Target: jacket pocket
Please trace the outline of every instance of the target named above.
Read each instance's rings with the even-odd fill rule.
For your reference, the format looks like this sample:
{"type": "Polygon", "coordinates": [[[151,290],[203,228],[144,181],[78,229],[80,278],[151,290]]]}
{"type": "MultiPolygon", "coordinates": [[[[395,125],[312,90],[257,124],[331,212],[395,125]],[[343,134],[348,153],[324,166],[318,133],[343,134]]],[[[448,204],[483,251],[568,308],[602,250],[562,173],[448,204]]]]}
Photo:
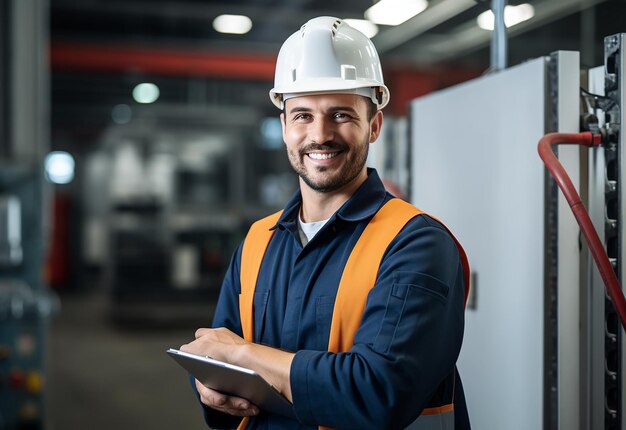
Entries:
{"type": "Polygon", "coordinates": [[[316,304],[316,342],[317,342],[316,346],[318,350],[327,350],[329,341],[332,318],[335,300],[335,296],[326,296],[322,295],[317,297],[316,304]]]}
{"type": "Polygon", "coordinates": [[[254,311],[254,329],[255,335],[254,339],[258,341],[262,339],[264,327],[265,317],[266,310],[269,297],[269,291],[254,291],[254,306],[253,304],[254,311]]]}
{"type": "Polygon", "coordinates": [[[374,349],[381,353],[388,353],[395,338],[400,323],[405,312],[415,313],[445,304],[449,289],[447,285],[432,276],[417,272],[396,272],[393,278],[393,284],[390,290],[384,316],[374,343],[374,349]]]}
{"type": "Polygon", "coordinates": [[[392,290],[392,294],[397,294],[401,296],[407,293],[399,286],[404,285],[420,289],[425,293],[432,295],[436,298],[444,302],[446,301],[449,290],[449,286],[438,279],[429,275],[417,272],[397,272],[394,276],[394,287],[392,290]]]}

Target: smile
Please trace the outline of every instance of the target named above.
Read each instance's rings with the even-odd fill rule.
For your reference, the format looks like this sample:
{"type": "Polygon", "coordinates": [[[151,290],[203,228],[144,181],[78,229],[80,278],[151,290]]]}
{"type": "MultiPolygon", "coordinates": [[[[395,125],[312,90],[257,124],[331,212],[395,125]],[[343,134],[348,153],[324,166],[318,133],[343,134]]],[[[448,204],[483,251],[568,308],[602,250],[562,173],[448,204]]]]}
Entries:
{"type": "Polygon", "coordinates": [[[308,153],[307,155],[311,158],[317,160],[324,160],[336,157],[340,153],[338,152],[333,152],[331,153],[308,153]]]}

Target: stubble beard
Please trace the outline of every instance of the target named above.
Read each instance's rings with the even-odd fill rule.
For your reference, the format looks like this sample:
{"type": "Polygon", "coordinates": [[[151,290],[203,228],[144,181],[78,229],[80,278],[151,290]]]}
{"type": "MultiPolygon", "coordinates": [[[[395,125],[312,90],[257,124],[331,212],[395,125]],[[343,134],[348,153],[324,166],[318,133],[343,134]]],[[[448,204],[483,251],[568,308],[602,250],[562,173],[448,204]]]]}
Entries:
{"type": "MultiPolygon", "coordinates": [[[[288,151],[288,156],[291,166],[307,186],[317,192],[323,193],[327,193],[335,191],[343,187],[353,181],[362,171],[366,163],[369,149],[369,140],[365,138],[362,146],[350,149],[347,145],[333,142],[329,142],[322,145],[314,144],[310,144],[296,151],[288,151]],[[349,150],[356,156],[351,160],[347,160],[341,170],[317,180],[312,177],[307,170],[304,163],[304,158],[307,157],[306,153],[315,150],[331,150],[338,149],[345,151],[349,150]]],[[[317,173],[323,173],[331,170],[326,167],[314,167],[317,173]]]]}

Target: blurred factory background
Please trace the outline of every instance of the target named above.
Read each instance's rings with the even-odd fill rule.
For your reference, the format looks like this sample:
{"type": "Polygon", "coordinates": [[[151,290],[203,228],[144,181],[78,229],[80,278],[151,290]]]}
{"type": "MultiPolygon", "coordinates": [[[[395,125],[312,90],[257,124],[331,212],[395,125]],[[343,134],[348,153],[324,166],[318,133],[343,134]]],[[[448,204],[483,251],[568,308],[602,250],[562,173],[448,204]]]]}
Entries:
{"type": "MultiPolygon", "coordinates": [[[[491,31],[480,27],[478,17],[490,9],[491,1],[463,0],[429,0],[420,14],[405,16],[398,25],[363,22],[373,0],[149,0],[0,0],[0,429],[201,429],[204,423],[183,373],[163,352],[188,341],[197,327],[210,324],[221,280],[232,253],[252,221],[283,206],[298,185],[283,148],[278,113],[267,97],[272,84],[275,58],[283,41],[309,19],[323,14],[361,21],[380,53],[392,101],[385,111],[384,134],[371,151],[369,160],[396,193],[418,198],[411,134],[421,118],[415,99],[489,74],[491,31]],[[249,29],[221,29],[217,17],[227,14],[245,16],[249,29]]],[[[526,15],[508,29],[508,65],[512,67],[562,50],[579,52],[578,71],[605,64],[604,37],[626,31],[626,2],[619,0],[508,0],[526,15]]],[[[492,118],[485,116],[467,127],[487,128],[492,118]]],[[[435,115],[452,126],[457,119],[443,111],[435,115]]],[[[544,429],[560,428],[542,414],[544,429]]]]}

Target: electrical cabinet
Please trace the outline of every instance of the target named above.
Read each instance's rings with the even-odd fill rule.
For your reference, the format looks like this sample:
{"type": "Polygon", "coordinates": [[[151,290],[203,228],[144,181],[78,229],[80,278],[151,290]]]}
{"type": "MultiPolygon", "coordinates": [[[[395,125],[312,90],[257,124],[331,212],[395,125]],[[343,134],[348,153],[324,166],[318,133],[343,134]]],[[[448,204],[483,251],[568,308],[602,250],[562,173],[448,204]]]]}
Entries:
{"type": "MultiPolygon", "coordinates": [[[[411,104],[411,200],[415,205],[441,219],[455,234],[467,251],[472,269],[473,288],[466,313],[466,331],[458,365],[463,382],[473,428],[519,430],[553,428],[553,422],[560,421],[560,429],[576,429],[578,420],[579,369],[578,294],[579,249],[577,228],[566,204],[551,187],[536,149],[538,140],[549,131],[578,131],[579,55],[574,52],[559,52],[549,57],[541,58],[416,99],[411,104]]],[[[578,150],[559,152],[560,159],[575,175],[579,164],[578,150]]]]}

